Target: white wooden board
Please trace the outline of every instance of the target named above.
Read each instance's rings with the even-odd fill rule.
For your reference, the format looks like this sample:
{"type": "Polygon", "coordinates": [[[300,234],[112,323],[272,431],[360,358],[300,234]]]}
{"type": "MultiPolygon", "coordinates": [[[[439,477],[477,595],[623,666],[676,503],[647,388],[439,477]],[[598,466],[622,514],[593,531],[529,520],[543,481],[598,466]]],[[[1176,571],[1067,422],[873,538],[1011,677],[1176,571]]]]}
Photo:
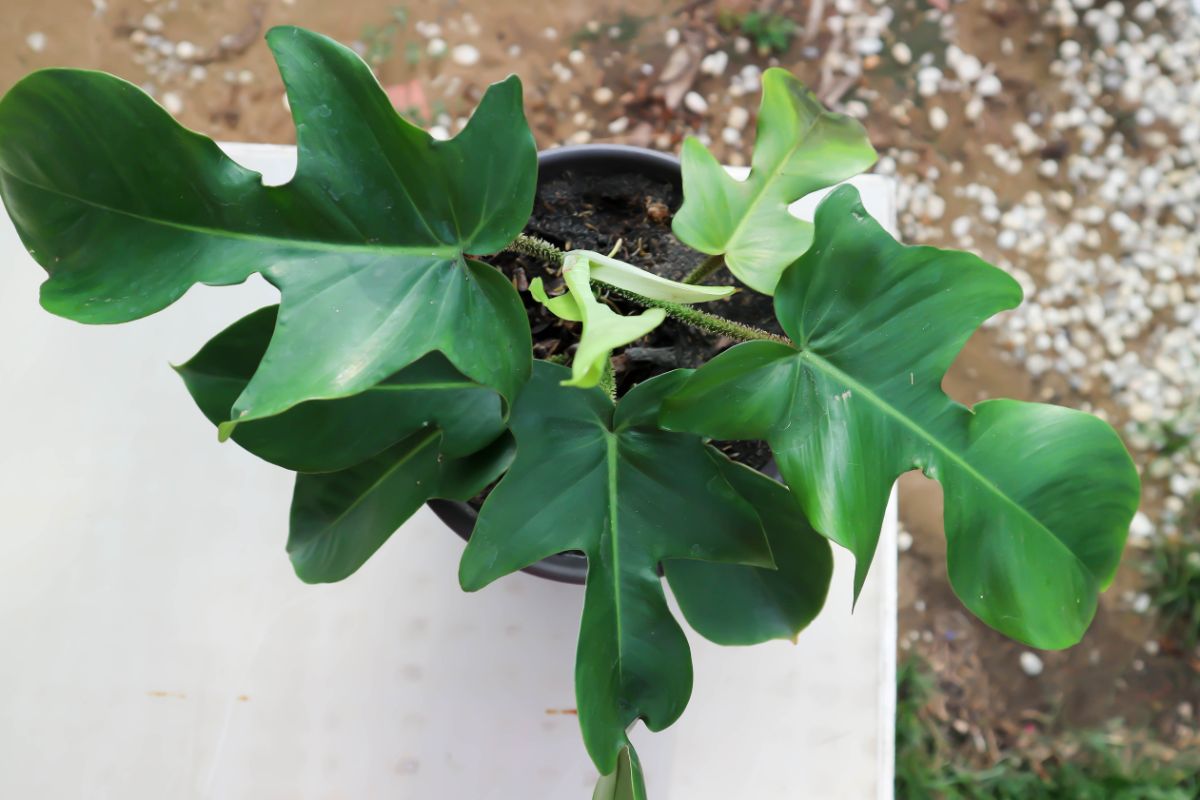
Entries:
{"type": "MultiPolygon", "coordinates": [[[[338,585],[308,587],[294,578],[284,552],[290,485],[289,475],[217,440],[167,363],[183,361],[225,325],[276,297],[260,279],[232,289],[197,288],[161,315],[123,326],[89,327],[54,317],[37,306],[37,287],[43,277],[4,216],[0,223],[0,643],[0,798],[152,800],[380,799],[587,800],[594,778],[572,715],[572,666],[582,591],[517,574],[476,595],[461,594],[454,578],[462,544],[427,511],[420,512],[354,577],[338,585]]],[[[654,800],[891,798],[895,619],[895,505],[893,501],[870,581],[853,617],[850,613],[852,560],[839,551],[828,609],[798,642],[725,650],[693,637],[696,691],[684,717],[667,733],[635,732],[654,800]]],[[[231,155],[280,183],[293,168],[293,148],[230,144],[231,155]]],[[[881,178],[856,180],[873,215],[892,224],[891,187],[881,178]]]]}

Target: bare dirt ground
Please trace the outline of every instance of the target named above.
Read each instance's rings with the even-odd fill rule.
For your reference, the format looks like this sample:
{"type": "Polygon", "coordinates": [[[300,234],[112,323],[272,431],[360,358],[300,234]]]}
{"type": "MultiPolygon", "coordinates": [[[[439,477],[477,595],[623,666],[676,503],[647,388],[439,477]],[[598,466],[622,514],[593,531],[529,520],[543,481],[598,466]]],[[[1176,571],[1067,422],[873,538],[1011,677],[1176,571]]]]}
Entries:
{"type": "MultiPolygon", "coordinates": [[[[298,24],[355,45],[374,67],[398,107],[426,126],[454,133],[486,85],[516,71],[526,83],[527,110],[540,146],[611,140],[676,151],[685,134],[698,134],[728,163],[746,163],[752,146],[758,71],[774,63],[790,68],[835,107],[861,117],[884,158],[878,169],[900,176],[906,238],[976,250],[1039,287],[1053,283],[1051,254],[1006,246],[1004,222],[978,220],[984,205],[1006,213],[1039,194],[1054,201],[1032,226],[1051,239],[1074,219],[1090,189],[1075,181],[1067,168],[1079,140],[1039,127],[1044,142],[1024,148],[1014,126],[1072,108],[1056,77],[1065,38],[1105,37],[1103,18],[1088,29],[1046,24],[1053,2],[901,2],[769,2],[510,0],[483,2],[276,0],[7,0],[0,38],[0,91],[32,69],[60,64],[109,70],[145,87],[185,124],[221,140],[293,142],[294,135],[280,82],[261,35],[273,24],[298,24]],[[783,46],[772,48],[768,34],[747,28],[744,14],[756,10],[790,22],[783,46]],[[997,147],[1031,159],[1017,169],[1002,169],[997,147]],[[997,198],[976,204],[980,190],[997,198]]],[[[1193,715],[1200,704],[1200,657],[1177,642],[1136,599],[1145,580],[1135,546],[1082,645],[1063,653],[1041,653],[1033,664],[1023,648],[992,632],[961,609],[945,577],[940,487],[915,474],[902,478],[901,510],[912,545],[901,556],[901,650],[921,652],[935,668],[943,695],[940,714],[961,736],[964,757],[988,765],[1009,748],[1029,746],[1031,733],[1097,726],[1114,719],[1173,750],[1199,748],[1193,715]]],[[[1097,409],[1125,431],[1133,409],[1104,381],[1055,367],[1030,369],[1033,347],[1020,344],[1003,321],[973,338],[945,381],[948,393],[967,404],[998,395],[1097,409]]],[[[1164,475],[1148,481],[1143,511],[1156,523],[1172,509],[1164,475]]],[[[1095,252],[1116,252],[1115,234],[1106,232],[1095,252]]],[[[1152,447],[1134,453],[1143,468],[1159,455],[1152,447]]],[[[1121,122],[1119,98],[1106,108],[1121,122]]]]}

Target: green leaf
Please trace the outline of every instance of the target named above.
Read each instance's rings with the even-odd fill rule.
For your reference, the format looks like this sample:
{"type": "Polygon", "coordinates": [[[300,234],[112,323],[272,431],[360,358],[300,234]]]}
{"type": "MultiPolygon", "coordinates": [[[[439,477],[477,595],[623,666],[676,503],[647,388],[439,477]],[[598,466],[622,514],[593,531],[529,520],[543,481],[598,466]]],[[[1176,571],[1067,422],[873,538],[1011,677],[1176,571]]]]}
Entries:
{"type": "MultiPolygon", "coordinates": [[[[505,428],[498,394],[463,377],[439,353],[432,353],[361,393],[345,398],[304,402],[279,415],[238,425],[231,436],[238,444],[262,459],[298,472],[328,472],[349,468],[419,430],[435,427],[442,432],[441,453],[453,457],[471,454],[498,438],[505,428]]],[[[217,425],[228,419],[230,408],[249,382],[263,356],[276,323],[277,306],[269,306],[242,318],[208,342],[192,359],[176,369],[205,417],[217,425]]]]}
{"type": "Polygon", "coordinates": [[[259,174],[235,164],[209,139],[187,130],[134,85],[104,73],[59,69],[38,71],[19,82],[0,102],[0,193],[25,245],[49,274],[41,301],[52,312],[87,323],[113,323],[139,318],[165,308],[196,283],[228,286],[258,271],[281,290],[282,304],[274,336],[258,370],[234,405],[233,418],[244,421],[269,417],[306,400],[356,395],[432,351],[442,352],[461,373],[512,398],[527,375],[531,360],[528,322],[518,295],[498,271],[463,255],[499,251],[519,233],[531,212],[536,178],[536,147],[523,115],[521,86],[514,76],[489,88],[467,127],[451,141],[438,142],[397,115],[367,65],[352,51],[321,35],[281,26],[266,36],[283,77],[297,130],[298,164],[295,177],[283,187],[264,187],[259,174]]]}
{"type": "Polygon", "coordinates": [[[999,631],[1037,647],[1062,648],[1079,640],[1095,612],[1098,592],[1111,583],[1140,494],[1134,464],[1113,429],[1095,417],[1065,408],[1005,400],[985,401],[968,410],[941,392],[944,373],[972,332],[987,318],[1020,302],[1021,292],[1015,280],[969,253],[899,245],[865,212],[853,187],[836,189],[817,209],[815,244],[784,275],[775,298],[776,316],[797,347],[755,341],[732,348],[705,365],[665,405],[664,424],[718,438],[767,439],[781,471],[815,528],[856,554],[856,594],[873,556],[890,488],[901,473],[917,468],[943,485],[950,580],[968,609],[999,631]]]}
{"type": "Polygon", "coordinates": [[[612,773],[601,776],[594,790],[592,800],[646,800],[646,790],[639,759],[631,744],[620,750],[617,767],[612,773]]]}
{"type": "Polygon", "coordinates": [[[511,437],[505,436],[481,452],[459,459],[448,459],[439,452],[440,432],[433,430],[419,432],[370,459],[343,471],[321,474],[298,474],[294,490],[287,549],[297,576],[310,583],[339,581],[354,573],[393,533],[430,498],[441,498],[465,501],[481,491],[508,467],[514,452],[511,437]]]}
{"type": "Polygon", "coordinates": [[[832,554],[828,541],[812,529],[787,488],[756,471],[736,463],[713,451],[725,478],[741,496],[755,508],[763,524],[774,560],[776,569],[688,560],[669,560],[664,563],[666,577],[683,614],[692,628],[709,640],[722,645],[753,645],[773,639],[795,639],[823,608],[832,575],[832,554]]]}
{"type": "Polygon", "coordinates": [[[684,202],[671,225],[676,236],[691,247],[711,255],[723,254],[730,271],[749,287],[771,295],[783,271],[812,241],[812,224],[792,216],[787,206],[813,191],[839,183],[869,168],[877,158],[863,126],[851,117],[826,111],[815,97],[802,83],[781,68],[770,68],[762,76],[763,91],[750,174],[744,181],[735,180],[697,139],[689,137],[681,150],[684,202]]]}
{"type": "Polygon", "coordinates": [[[502,576],[566,549],[585,552],[589,565],[576,666],[576,696],[585,744],[601,775],[616,771],[628,726],[641,717],[652,731],[664,729],[680,715],[691,693],[692,673],[687,639],[668,609],[657,567],[664,558],[689,558],[770,566],[770,551],[754,509],[733,490],[698,436],[663,432],[656,424],[662,397],[680,386],[687,372],[675,371],[638,385],[615,406],[602,390],[561,387],[567,369],[536,361],[532,377],[515,404],[509,424],[517,443],[517,459],[486,500],[460,566],[460,582],[466,591],[476,591],[502,576]]]}
{"type": "Polygon", "coordinates": [[[708,286],[682,283],[665,278],[630,264],[594,251],[574,250],[564,254],[564,261],[574,256],[585,258],[590,263],[590,279],[650,298],[674,303],[693,304],[722,299],[734,294],[738,289],[731,286],[708,286]]]}
{"type": "Polygon", "coordinates": [[[548,297],[539,279],[531,287],[534,297],[544,304],[554,313],[562,318],[582,322],[579,342],[573,358],[570,378],[564,381],[563,385],[587,388],[599,385],[604,374],[613,350],[641,338],[660,325],[667,317],[663,309],[648,309],[635,315],[622,316],[595,298],[591,289],[589,260],[587,255],[572,251],[565,256],[562,274],[569,291],[571,300],[567,301],[564,296],[548,297]]]}

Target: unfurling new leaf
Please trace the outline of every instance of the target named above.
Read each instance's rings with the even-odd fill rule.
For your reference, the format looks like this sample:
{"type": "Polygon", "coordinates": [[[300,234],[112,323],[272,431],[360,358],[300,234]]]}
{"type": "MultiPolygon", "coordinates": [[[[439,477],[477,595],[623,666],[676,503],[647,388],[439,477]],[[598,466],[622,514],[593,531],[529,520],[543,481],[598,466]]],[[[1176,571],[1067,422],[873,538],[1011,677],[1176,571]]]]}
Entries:
{"type": "Polygon", "coordinates": [[[756,140],[749,176],[743,181],[735,180],[697,139],[689,137],[681,152],[685,201],[673,221],[673,231],[679,239],[699,251],[713,255],[723,254],[730,271],[750,288],[771,295],[784,269],[812,243],[812,223],[792,216],[788,205],[814,191],[839,183],[869,168],[877,157],[861,124],[846,115],[828,112],[803,84],[783,69],[773,68],[763,73],[763,89],[756,140]]]}

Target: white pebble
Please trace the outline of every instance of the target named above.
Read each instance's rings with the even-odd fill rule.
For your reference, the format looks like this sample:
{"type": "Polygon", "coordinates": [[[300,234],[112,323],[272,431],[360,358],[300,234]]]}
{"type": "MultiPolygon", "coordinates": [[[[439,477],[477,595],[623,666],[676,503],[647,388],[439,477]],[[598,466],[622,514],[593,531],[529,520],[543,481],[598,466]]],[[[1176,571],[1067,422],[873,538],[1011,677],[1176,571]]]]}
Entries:
{"type": "Polygon", "coordinates": [[[1020,667],[1025,674],[1031,677],[1035,677],[1041,674],[1044,669],[1044,664],[1041,658],[1035,653],[1028,651],[1023,651],[1019,657],[1020,667]]]}
{"type": "Polygon", "coordinates": [[[160,32],[163,28],[163,22],[159,16],[153,13],[148,13],[142,18],[141,27],[146,30],[152,32],[160,32]]]}
{"type": "Polygon", "coordinates": [[[981,77],[976,85],[976,91],[982,97],[992,97],[1000,94],[1002,90],[1002,83],[995,75],[990,73],[981,77]]]}
{"type": "Polygon", "coordinates": [[[581,50],[575,49],[568,54],[568,61],[575,66],[581,65],[585,62],[586,58],[585,54],[581,50]]]}
{"type": "Polygon", "coordinates": [[[45,34],[39,31],[36,31],[29,34],[26,38],[26,44],[33,52],[38,53],[42,52],[45,48],[47,42],[47,38],[45,34]]]}
{"type": "Polygon", "coordinates": [[[480,59],[480,53],[478,49],[472,45],[468,44],[460,44],[453,48],[451,56],[453,61],[461,66],[472,66],[478,63],[480,59]]]}
{"type": "Polygon", "coordinates": [[[928,116],[929,122],[932,128],[936,131],[942,131],[949,125],[949,117],[946,111],[939,106],[934,106],[929,109],[928,116]]]}
{"type": "Polygon", "coordinates": [[[612,101],[614,97],[614,92],[610,88],[602,86],[596,89],[593,93],[593,101],[599,105],[606,105],[612,101]]]}
{"type": "Polygon", "coordinates": [[[901,65],[908,65],[912,60],[913,55],[909,46],[902,42],[898,42],[891,48],[891,53],[896,62],[901,65]]]}
{"type": "Polygon", "coordinates": [[[745,128],[749,120],[749,114],[748,110],[741,106],[734,106],[729,109],[728,122],[729,126],[736,128],[740,130],[745,128]]]}
{"type": "Polygon", "coordinates": [[[163,106],[168,112],[174,116],[178,116],[183,110],[183,101],[179,94],[175,92],[166,92],[163,96],[163,106]]]}
{"type": "Polygon", "coordinates": [[[443,39],[434,37],[428,42],[427,51],[429,55],[436,58],[444,55],[447,49],[447,44],[443,39]]]}
{"type": "Polygon", "coordinates": [[[696,114],[701,115],[706,114],[708,110],[708,103],[697,91],[689,91],[684,98],[684,106],[690,111],[696,114]]]}
{"type": "Polygon", "coordinates": [[[726,52],[718,50],[704,57],[701,62],[700,67],[700,71],[706,74],[717,76],[723,75],[728,65],[729,58],[726,52]]]}
{"type": "Polygon", "coordinates": [[[897,535],[897,545],[899,552],[907,552],[913,547],[913,537],[908,531],[900,530],[897,535]]]}

